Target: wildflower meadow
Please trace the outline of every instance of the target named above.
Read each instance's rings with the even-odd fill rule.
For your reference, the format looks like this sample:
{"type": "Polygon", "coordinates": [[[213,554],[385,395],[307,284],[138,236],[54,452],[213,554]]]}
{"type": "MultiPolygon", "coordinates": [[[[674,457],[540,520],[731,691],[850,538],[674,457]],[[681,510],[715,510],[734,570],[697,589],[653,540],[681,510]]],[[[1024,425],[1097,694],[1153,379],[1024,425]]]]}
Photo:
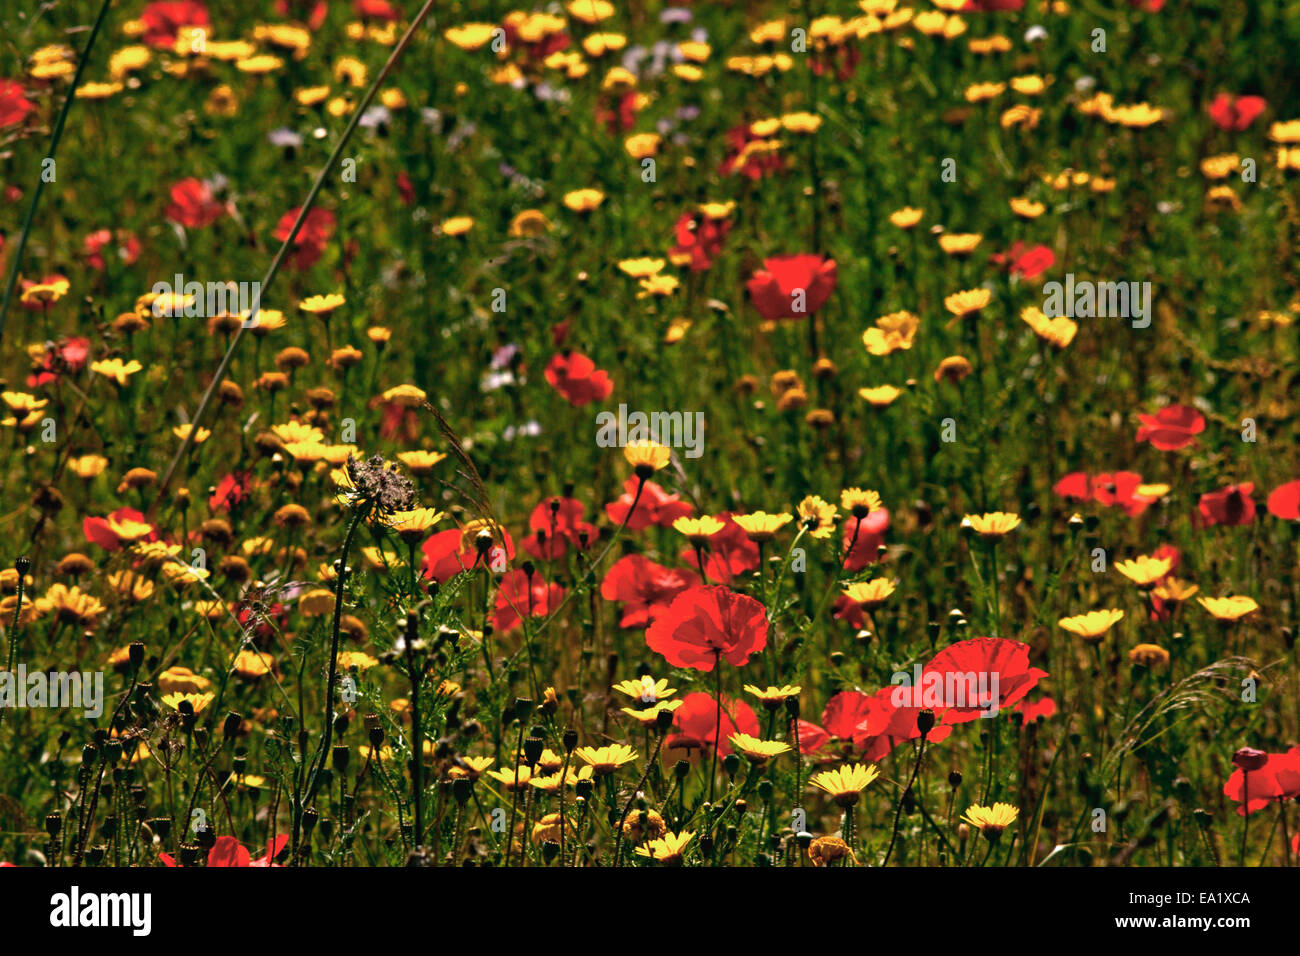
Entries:
{"type": "MultiPolygon", "coordinates": [[[[1287,868],[1300,862],[1300,697],[1295,646],[1300,596],[1300,71],[1300,3],[1235,0],[564,0],[546,3],[380,0],[53,0],[0,6],[0,865],[28,869],[280,867],[938,869],[1287,868]]],[[[54,926],[88,924],[75,886],[50,916],[54,926]]]]}

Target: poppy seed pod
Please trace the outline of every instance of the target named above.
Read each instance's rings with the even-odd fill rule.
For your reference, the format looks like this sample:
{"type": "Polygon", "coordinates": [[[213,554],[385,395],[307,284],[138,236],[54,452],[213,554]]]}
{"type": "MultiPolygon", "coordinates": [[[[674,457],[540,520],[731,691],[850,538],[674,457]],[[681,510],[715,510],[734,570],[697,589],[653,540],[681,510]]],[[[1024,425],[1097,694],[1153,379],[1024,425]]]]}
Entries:
{"type": "Polygon", "coordinates": [[[1268,762],[1268,754],[1264,751],[1248,747],[1244,747],[1237,750],[1232,757],[1232,762],[1245,773],[1261,770],[1268,762]]]}
{"type": "Polygon", "coordinates": [[[934,711],[928,708],[918,712],[916,716],[916,729],[920,731],[922,737],[926,737],[934,727],[934,711]]]}
{"type": "Polygon", "coordinates": [[[660,709],[656,715],[656,729],[661,733],[665,733],[673,726],[674,712],[666,709],[660,709]]]}

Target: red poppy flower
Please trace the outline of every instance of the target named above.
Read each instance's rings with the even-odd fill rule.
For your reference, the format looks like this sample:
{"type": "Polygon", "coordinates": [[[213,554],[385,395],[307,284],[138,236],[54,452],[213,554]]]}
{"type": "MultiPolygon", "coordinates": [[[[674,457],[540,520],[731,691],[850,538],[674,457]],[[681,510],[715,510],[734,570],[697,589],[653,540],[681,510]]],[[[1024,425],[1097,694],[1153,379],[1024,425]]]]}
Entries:
{"type": "Polygon", "coordinates": [[[635,91],[629,91],[615,98],[613,108],[608,107],[603,98],[597,102],[595,109],[596,122],[603,127],[611,136],[628,132],[635,126],[637,107],[642,95],[635,91]]]}
{"type": "Polygon", "coordinates": [[[208,502],[210,510],[214,513],[228,511],[246,498],[252,473],[246,470],[232,472],[223,477],[217,484],[208,502]]]}
{"type": "MultiPolygon", "coordinates": [[[[208,867],[278,867],[274,860],[289,842],[289,835],[280,835],[268,842],[264,855],[257,860],[252,860],[249,851],[243,847],[234,836],[219,836],[209,852],[207,863],[208,867]]],[[[158,856],[165,866],[174,867],[178,865],[170,853],[162,853],[158,856]]]]}
{"type": "Polygon", "coordinates": [[[867,695],[855,690],[846,690],[833,695],[828,701],[821,716],[822,724],[829,734],[842,740],[850,741],[858,747],[864,746],[884,731],[892,716],[892,709],[877,697],[867,695]]]}
{"type": "Polygon", "coordinates": [[[82,337],[73,337],[62,340],[55,349],[60,361],[65,369],[72,372],[79,372],[86,364],[89,352],[89,339],[82,337]]]}
{"type": "MultiPolygon", "coordinates": [[[[147,525],[144,515],[133,509],[124,506],[107,517],[86,517],[83,522],[83,530],[88,541],[97,545],[111,552],[119,550],[126,541],[112,529],[115,524],[126,522],[133,522],[147,525]]],[[[156,541],[157,531],[151,527],[149,532],[142,537],[130,537],[130,541],[141,540],[156,541]]]]}
{"type": "Polygon", "coordinates": [[[497,526],[490,543],[480,555],[478,541],[464,538],[459,559],[464,568],[474,568],[476,564],[484,565],[495,571],[500,571],[516,559],[516,550],[511,536],[505,528],[497,526]]]}
{"type": "Polygon", "coordinates": [[[117,230],[101,229],[88,234],[83,241],[83,246],[89,265],[93,268],[101,271],[105,269],[106,263],[103,253],[106,247],[112,247],[107,250],[125,265],[131,265],[137,260],[142,246],[135,234],[127,230],[117,230]]]}
{"type": "Polygon", "coordinates": [[[749,123],[742,123],[727,131],[728,154],[719,168],[720,175],[726,176],[737,173],[755,181],[770,173],[777,172],[784,168],[786,160],[778,153],[770,150],[752,151],[746,148],[750,143],[763,139],[753,133],[749,123]]]}
{"type": "Polygon", "coordinates": [[[1067,500],[1093,500],[1105,506],[1123,508],[1130,517],[1135,517],[1143,513],[1153,502],[1154,498],[1138,494],[1137,490],[1143,482],[1142,476],[1136,472],[1123,471],[1111,473],[1100,473],[1090,476],[1084,472],[1074,472],[1063,477],[1053,488],[1054,493],[1067,500]]]}
{"type": "Polygon", "coordinates": [[[441,585],[467,568],[460,558],[460,550],[462,542],[462,533],[459,528],[432,534],[423,544],[421,548],[423,555],[423,576],[435,580],[441,585]]]}
{"type": "Polygon", "coordinates": [[[1287,520],[1300,520],[1300,479],[1282,485],[1272,491],[1267,500],[1267,509],[1273,516],[1287,520]]]}
{"type": "Polygon", "coordinates": [[[397,22],[401,17],[401,11],[386,0],[354,0],[354,8],[358,17],[364,20],[379,20],[387,22],[397,22]]]}
{"type": "Polygon", "coordinates": [[[994,704],[1000,712],[1022,700],[1047,672],[1029,665],[1029,645],[1009,639],[982,637],[955,643],[941,651],[923,668],[923,675],[934,673],[942,675],[946,698],[949,687],[961,690],[963,699],[945,700],[945,706],[935,710],[943,724],[956,724],[972,721],[991,711],[994,704]],[[973,686],[968,679],[974,674],[976,682],[973,686]]]}
{"type": "Polygon", "coordinates": [[[269,639],[284,632],[289,616],[288,609],[280,603],[275,603],[261,611],[255,611],[252,607],[233,600],[228,607],[245,633],[250,630],[258,639],[269,639]]]}
{"type": "Polygon", "coordinates": [[[536,559],[549,561],[564,557],[570,544],[583,551],[594,543],[599,530],[592,524],[584,520],[585,506],[576,499],[556,496],[543,501],[536,506],[530,516],[529,528],[532,533],[524,539],[523,548],[536,559]]]}
{"type": "Polygon", "coordinates": [[[690,255],[689,267],[693,271],[704,271],[710,268],[714,259],[721,250],[725,238],[731,228],[731,220],[709,218],[698,212],[686,212],[678,220],[675,227],[676,244],[670,250],[670,257],[690,255]]]}
{"type": "Polygon", "coordinates": [[[1176,571],[1181,561],[1181,551],[1174,545],[1167,543],[1161,543],[1150,553],[1158,559],[1168,558],[1171,562],[1169,574],[1176,571]]]}
{"type": "Polygon", "coordinates": [[[1099,473],[1091,478],[1091,491],[1093,499],[1104,506],[1122,508],[1129,517],[1140,516],[1156,499],[1150,495],[1139,494],[1138,490],[1144,482],[1140,473],[1124,471],[1113,473],[1099,473]]]}
{"type": "Polygon", "coordinates": [[[691,668],[707,672],[722,658],[734,666],[743,666],[753,654],[761,652],[767,643],[768,625],[765,607],[755,599],[718,585],[689,588],[675,598],[666,610],[653,621],[646,632],[646,641],[651,650],[661,654],[674,666],[691,668]]]}
{"type": "Polygon", "coordinates": [[[210,183],[191,177],[182,180],[172,185],[169,191],[172,202],[164,209],[164,215],[169,219],[186,228],[201,228],[211,225],[228,212],[227,205],[215,199],[210,183]]]}
{"type": "Polygon", "coordinates": [[[850,627],[859,630],[866,626],[866,614],[859,603],[852,600],[845,594],[841,594],[834,603],[832,616],[836,619],[845,621],[850,627]]]}
{"type": "Polygon", "coordinates": [[[610,569],[601,583],[601,596],[606,600],[619,602],[624,605],[619,625],[626,628],[645,627],[668,608],[674,598],[686,590],[701,584],[698,575],[688,569],[677,569],[665,567],[638,554],[628,554],[619,559],[610,569]]]}
{"type": "Polygon", "coordinates": [[[1206,424],[1203,415],[1192,406],[1178,404],[1165,407],[1154,415],[1139,413],[1141,424],[1136,437],[1137,442],[1149,441],[1153,447],[1163,451],[1178,450],[1195,442],[1195,436],[1205,430],[1206,424]]]}
{"type": "Polygon", "coordinates": [[[1250,95],[1244,96],[1236,96],[1221,92],[1212,100],[1207,109],[1211,118],[1216,125],[1225,130],[1242,131],[1249,127],[1267,107],[1267,101],[1262,97],[1250,95]]]}
{"type": "Polygon", "coordinates": [[[845,523],[843,534],[844,569],[851,573],[859,571],[879,560],[879,549],[883,543],[885,534],[890,525],[890,515],[887,508],[882,507],[859,519],[851,515],[845,523]]]}
{"type": "Polygon", "coordinates": [[[6,127],[21,123],[29,113],[36,108],[25,96],[25,91],[22,85],[16,81],[5,79],[0,79],[0,127],[6,127]]]}
{"type": "Polygon", "coordinates": [[[592,360],[580,352],[567,351],[556,354],[546,366],[545,375],[547,382],[577,408],[595,401],[604,401],[613,391],[613,383],[608,373],[597,368],[592,360]]]}
{"type": "Polygon", "coordinates": [[[416,410],[399,401],[385,401],[381,395],[375,395],[368,401],[368,408],[381,410],[380,433],[381,437],[405,444],[414,444],[419,438],[419,419],[416,410]]]}
{"type": "Polygon", "coordinates": [[[1217,491],[1204,494],[1199,499],[1198,510],[1202,524],[1206,526],[1221,525],[1249,525],[1255,521],[1256,507],[1252,497],[1253,483],[1233,484],[1217,491]]]}
{"type": "Polygon", "coordinates": [[[725,756],[733,752],[729,742],[730,737],[738,733],[757,736],[761,733],[758,719],[754,712],[745,702],[721,696],[721,716],[717,702],[711,694],[694,692],[683,697],[681,706],[675,709],[673,725],[681,732],[668,737],[665,742],[665,748],[690,751],[711,752],[717,739],[719,755],[725,756]],[[720,733],[716,730],[720,721],[720,733]]]}
{"type": "Polygon", "coordinates": [[[805,756],[818,753],[831,739],[831,734],[822,727],[804,719],[798,719],[796,723],[792,723],[790,733],[790,741],[794,740],[797,726],[798,743],[800,752],[805,756]]]}
{"type": "Polygon", "coordinates": [[[62,340],[58,344],[46,343],[44,357],[27,380],[29,387],[38,387],[58,380],[61,374],[79,372],[86,364],[89,352],[89,340],[83,337],[74,337],[62,340]]]}
{"type": "Polygon", "coordinates": [[[817,312],[825,303],[836,287],[837,277],[835,261],[815,254],[798,254],[764,259],[764,268],[757,270],[747,282],[747,289],[757,310],[764,319],[805,318],[817,312]]]}
{"type": "Polygon", "coordinates": [[[496,597],[492,621],[495,632],[504,634],[519,626],[524,616],[544,617],[550,614],[564,598],[565,590],[557,584],[548,584],[538,572],[530,577],[523,569],[516,569],[503,575],[496,597]]]}
{"type": "MultiPolygon", "coordinates": [[[[721,512],[715,516],[724,523],[724,528],[708,538],[708,550],[704,557],[704,568],[711,583],[729,584],[735,576],[756,570],[759,565],[759,553],[757,545],[751,541],[740,526],[733,520],[729,512],[721,512]]],[[[695,549],[689,546],[680,551],[680,558],[686,563],[696,563],[695,549]]]]}
{"type": "Polygon", "coordinates": [[[169,48],[173,46],[182,27],[207,27],[209,23],[208,13],[204,4],[191,0],[165,0],[167,1],[150,3],[144,10],[140,18],[144,27],[143,40],[147,45],[160,48],[169,48]]]}
{"type": "Polygon", "coordinates": [[[606,515],[615,523],[621,525],[625,522],[628,530],[639,530],[654,525],[670,527],[677,518],[691,515],[694,506],[680,500],[680,495],[667,493],[653,481],[646,481],[637,500],[637,490],[640,480],[634,476],[624,482],[624,493],[615,501],[605,505],[606,515]],[[635,510],[631,509],[635,500],[636,504],[635,510]]]}
{"type": "MultiPolygon", "coordinates": [[[[308,268],[319,260],[335,230],[336,218],[332,211],[321,209],[312,209],[308,214],[294,241],[291,261],[296,269],[300,270],[308,268]]],[[[299,206],[282,215],[272,236],[280,241],[285,241],[291,233],[300,211],[299,206]]]]}
{"type": "Polygon", "coordinates": [[[990,260],[993,264],[1005,267],[1010,274],[1029,279],[1037,277],[1055,264],[1055,255],[1049,247],[1042,245],[1029,246],[1017,240],[1005,253],[996,253],[990,256],[990,260]]]}
{"type": "Polygon", "coordinates": [[[1264,763],[1256,769],[1246,773],[1239,765],[1233,772],[1223,788],[1224,795],[1241,805],[1237,807],[1237,814],[1243,816],[1267,808],[1271,802],[1300,797],[1300,747],[1293,747],[1284,753],[1266,753],[1264,763]]]}
{"type": "MultiPolygon", "coordinates": [[[[885,756],[901,743],[920,738],[919,720],[922,710],[931,709],[906,703],[900,705],[895,703],[896,686],[883,687],[875,696],[879,705],[889,717],[879,735],[864,741],[864,759],[877,760],[885,756]]],[[[929,743],[940,743],[952,733],[952,726],[940,723],[933,726],[927,736],[929,743]]],[[[936,718],[939,712],[935,710],[936,718]]]]}

